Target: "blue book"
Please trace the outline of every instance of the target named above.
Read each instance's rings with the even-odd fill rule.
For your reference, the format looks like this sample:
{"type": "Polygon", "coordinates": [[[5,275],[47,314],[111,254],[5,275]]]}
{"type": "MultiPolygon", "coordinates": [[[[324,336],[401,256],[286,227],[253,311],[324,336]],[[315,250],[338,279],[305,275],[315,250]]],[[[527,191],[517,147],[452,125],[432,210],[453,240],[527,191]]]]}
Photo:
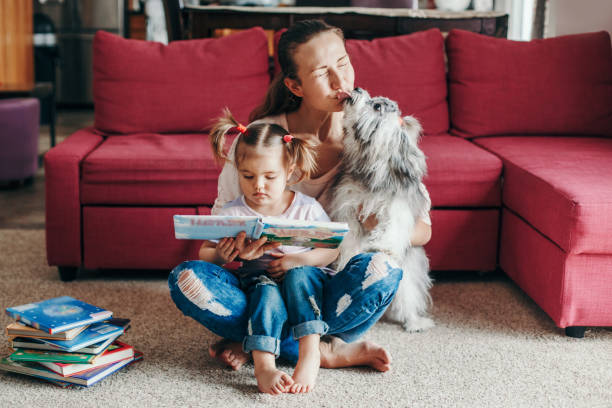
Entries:
{"type": "Polygon", "coordinates": [[[56,347],[64,351],[71,352],[79,350],[91,345],[103,342],[104,340],[113,339],[124,333],[124,328],[107,323],[97,323],[91,325],[73,339],[69,340],[38,339],[38,340],[56,347]]]}
{"type": "MultiPolygon", "coordinates": [[[[11,348],[15,349],[19,348],[26,349],[44,350],[64,352],[67,351],[55,345],[54,345],[43,342],[42,339],[17,337],[15,338],[9,339],[9,344],[11,348]]],[[[117,339],[120,335],[115,336],[117,337],[113,337],[77,350],[78,353],[97,355],[105,351],[115,339],[117,339]]]]}
{"type": "Polygon", "coordinates": [[[295,220],[276,217],[236,216],[179,215],[174,215],[175,238],[180,239],[217,240],[227,237],[234,237],[242,231],[246,232],[246,238],[253,239],[258,239],[265,236],[268,242],[279,242],[285,245],[320,248],[335,248],[339,246],[349,229],[347,223],[309,221],[295,220]]]}
{"type": "Polygon", "coordinates": [[[6,308],[6,313],[13,318],[22,322],[28,325],[52,334],[65,331],[75,327],[78,327],[102,321],[111,317],[113,312],[97,307],[73,298],[69,296],[63,296],[25,305],[10,307],[6,308]]]}

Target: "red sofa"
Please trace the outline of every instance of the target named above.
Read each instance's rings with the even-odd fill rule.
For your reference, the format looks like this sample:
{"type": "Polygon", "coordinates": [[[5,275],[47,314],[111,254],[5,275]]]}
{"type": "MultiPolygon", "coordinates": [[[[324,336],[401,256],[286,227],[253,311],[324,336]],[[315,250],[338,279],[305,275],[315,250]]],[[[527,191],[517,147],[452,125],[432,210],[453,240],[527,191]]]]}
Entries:
{"type": "MultiPolygon", "coordinates": [[[[519,43],[453,29],[445,40],[437,28],[409,35],[372,40],[347,40],[347,48],[356,71],[356,85],[397,100],[403,112],[417,117],[425,127],[421,145],[428,158],[429,173],[425,181],[432,199],[433,238],[426,248],[434,270],[493,270],[499,266],[570,335],[581,337],[585,326],[612,326],[612,181],[612,61],[610,37],[604,32],[519,43]]],[[[255,28],[223,38],[180,41],[165,45],[124,39],[99,31],[94,40],[94,77],[95,127],[79,130],[45,155],[47,256],[49,264],[58,266],[63,280],[74,279],[79,268],[169,269],[186,259],[195,259],[199,242],[174,240],[172,214],[208,214],[216,194],[216,179],[220,170],[212,158],[205,131],[226,105],[245,123],[250,110],[261,101],[269,82],[267,40],[263,30],[255,28]]]]}

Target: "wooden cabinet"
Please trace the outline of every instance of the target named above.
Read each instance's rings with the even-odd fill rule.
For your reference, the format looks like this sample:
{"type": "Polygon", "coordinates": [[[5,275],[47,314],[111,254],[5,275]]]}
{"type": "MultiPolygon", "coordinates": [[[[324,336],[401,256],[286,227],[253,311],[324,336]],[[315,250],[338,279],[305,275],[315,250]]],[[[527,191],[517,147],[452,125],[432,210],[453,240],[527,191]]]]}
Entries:
{"type": "Polygon", "coordinates": [[[16,90],[21,89],[29,89],[33,87],[34,81],[33,31],[33,6],[32,1],[22,0],[0,0],[0,88],[16,90]]]}

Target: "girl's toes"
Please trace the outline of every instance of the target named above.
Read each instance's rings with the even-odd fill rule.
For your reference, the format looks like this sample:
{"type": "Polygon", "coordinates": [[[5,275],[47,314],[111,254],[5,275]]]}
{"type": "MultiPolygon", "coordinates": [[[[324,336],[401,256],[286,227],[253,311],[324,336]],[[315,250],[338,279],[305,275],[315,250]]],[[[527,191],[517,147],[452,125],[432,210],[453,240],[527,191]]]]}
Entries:
{"type": "Polygon", "coordinates": [[[293,381],[292,377],[287,374],[283,374],[281,378],[281,380],[282,384],[286,387],[292,386],[294,383],[294,379],[293,381]]]}

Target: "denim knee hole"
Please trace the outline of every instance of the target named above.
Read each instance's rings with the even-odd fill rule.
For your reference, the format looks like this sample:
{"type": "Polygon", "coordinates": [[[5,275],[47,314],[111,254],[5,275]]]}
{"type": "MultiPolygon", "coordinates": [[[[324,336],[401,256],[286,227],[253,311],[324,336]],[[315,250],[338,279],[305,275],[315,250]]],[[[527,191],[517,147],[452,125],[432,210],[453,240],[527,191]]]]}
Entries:
{"type": "Polygon", "coordinates": [[[177,281],[177,287],[187,299],[202,310],[208,310],[213,313],[220,316],[230,316],[231,312],[220,303],[214,300],[212,293],[211,293],[196,275],[192,269],[184,269],[178,274],[177,281]]]}
{"type": "Polygon", "coordinates": [[[362,289],[365,289],[380,280],[388,276],[390,270],[399,268],[391,258],[383,253],[375,253],[372,257],[367,267],[362,284],[362,289]]]}
{"type": "Polygon", "coordinates": [[[258,277],[258,281],[259,281],[256,285],[256,286],[265,285],[277,286],[276,282],[275,282],[265,275],[261,275],[258,277]]]}
{"type": "Polygon", "coordinates": [[[321,313],[321,312],[318,306],[314,297],[312,295],[308,298],[314,313],[316,317],[320,317],[321,313]]]}
{"type": "Polygon", "coordinates": [[[338,301],[336,309],[336,316],[338,316],[344,312],[350,305],[352,303],[352,299],[350,295],[348,294],[344,294],[338,301]]]}

